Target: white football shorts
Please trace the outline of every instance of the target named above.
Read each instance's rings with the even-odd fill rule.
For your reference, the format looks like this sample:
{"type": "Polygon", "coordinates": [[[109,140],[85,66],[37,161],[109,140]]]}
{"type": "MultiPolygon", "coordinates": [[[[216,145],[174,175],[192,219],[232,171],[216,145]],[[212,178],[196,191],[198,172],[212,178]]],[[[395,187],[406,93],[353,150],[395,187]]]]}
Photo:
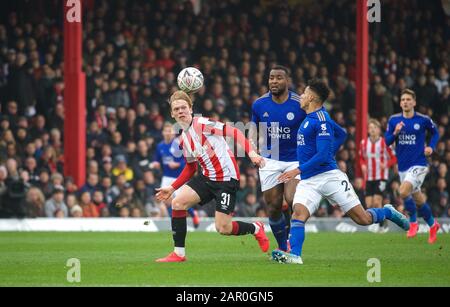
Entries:
{"type": "Polygon", "coordinates": [[[294,197],[293,204],[302,204],[307,208],[311,216],[312,216],[319,207],[322,198],[326,198],[332,205],[338,205],[345,213],[347,212],[361,203],[350,182],[346,174],[339,170],[333,170],[316,175],[307,179],[301,180],[297,186],[294,197]]]}
{"type": "MultiPolygon", "coordinates": [[[[259,174],[261,185],[261,189],[263,192],[268,190],[282,183],[278,182],[278,177],[283,173],[294,169],[299,167],[298,161],[288,162],[273,160],[275,159],[264,158],[266,163],[264,167],[259,169],[259,174]]],[[[295,179],[300,179],[300,175],[298,175],[295,179]]]]}
{"type": "Polygon", "coordinates": [[[412,194],[413,193],[419,192],[421,191],[421,187],[429,170],[429,168],[425,166],[411,166],[407,171],[403,172],[399,172],[399,174],[401,182],[407,181],[408,182],[412,184],[413,188],[412,194]]]}

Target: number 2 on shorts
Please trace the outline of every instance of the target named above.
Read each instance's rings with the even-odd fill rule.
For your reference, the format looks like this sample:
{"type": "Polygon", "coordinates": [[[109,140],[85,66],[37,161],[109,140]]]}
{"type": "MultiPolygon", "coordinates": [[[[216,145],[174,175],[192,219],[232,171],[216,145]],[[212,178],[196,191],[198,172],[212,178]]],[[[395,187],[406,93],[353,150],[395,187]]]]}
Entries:
{"type": "Polygon", "coordinates": [[[345,192],[347,192],[351,190],[349,187],[349,183],[347,181],[343,180],[341,183],[341,185],[344,185],[345,183],[345,192]]]}

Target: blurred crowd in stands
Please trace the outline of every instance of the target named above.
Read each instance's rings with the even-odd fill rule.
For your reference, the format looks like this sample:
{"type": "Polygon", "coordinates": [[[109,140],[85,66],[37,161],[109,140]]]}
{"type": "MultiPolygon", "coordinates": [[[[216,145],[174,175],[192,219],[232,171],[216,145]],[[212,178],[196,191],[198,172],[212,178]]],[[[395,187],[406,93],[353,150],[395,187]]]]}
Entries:
{"type": "MultiPolygon", "coordinates": [[[[73,178],[63,176],[64,116],[64,93],[63,66],[62,1],[48,0],[18,1],[1,3],[0,45],[0,216],[5,217],[120,217],[166,216],[165,208],[154,201],[154,189],[160,185],[160,170],[150,168],[156,146],[162,139],[161,131],[165,121],[171,121],[167,100],[171,92],[176,89],[176,75],[185,66],[198,66],[205,78],[205,87],[195,95],[194,113],[229,122],[248,122],[251,118],[251,105],[254,100],[268,91],[267,82],[269,69],[276,64],[286,65],[291,71],[292,90],[302,94],[308,79],[318,77],[326,80],[333,91],[326,105],[333,118],[349,131],[349,138],[337,156],[339,167],[349,175],[358,194],[364,201],[363,180],[355,177],[355,40],[355,1],[326,1],[319,6],[313,1],[298,5],[287,6],[270,1],[222,1],[218,0],[202,1],[201,12],[197,15],[189,1],[97,0],[88,2],[83,18],[84,70],[86,74],[87,140],[87,177],[84,186],[75,186],[73,178]]],[[[449,72],[450,64],[450,17],[445,15],[440,1],[388,0],[382,2],[382,22],[370,24],[370,116],[379,119],[384,127],[390,115],[399,112],[399,92],[405,88],[412,88],[417,93],[418,111],[431,116],[439,127],[441,138],[430,160],[431,169],[423,187],[436,216],[450,216],[449,194],[450,138],[449,112],[450,106],[449,72]]],[[[237,196],[236,216],[266,216],[265,205],[260,192],[257,170],[250,165],[248,159],[240,159],[241,187],[237,196]]],[[[392,170],[384,202],[402,207],[402,201],[398,195],[399,177],[392,170]]],[[[324,203],[316,215],[342,217],[341,211],[324,203]]],[[[202,208],[203,215],[211,215],[213,207],[202,208]]]]}

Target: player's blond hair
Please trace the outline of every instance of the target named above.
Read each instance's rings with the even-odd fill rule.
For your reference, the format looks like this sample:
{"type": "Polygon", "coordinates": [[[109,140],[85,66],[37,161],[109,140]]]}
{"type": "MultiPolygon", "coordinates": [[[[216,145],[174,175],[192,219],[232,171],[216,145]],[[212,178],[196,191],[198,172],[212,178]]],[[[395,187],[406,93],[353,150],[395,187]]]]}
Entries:
{"type": "Polygon", "coordinates": [[[184,91],[178,90],[179,91],[175,91],[171,96],[169,100],[169,104],[172,108],[172,103],[177,100],[183,100],[187,102],[190,108],[194,107],[193,106],[193,103],[191,97],[186,93],[184,91]]]}
{"type": "Polygon", "coordinates": [[[369,124],[372,124],[381,129],[381,123],[376,119],[372,118],[370,119],[369,120],[369,124]]]}

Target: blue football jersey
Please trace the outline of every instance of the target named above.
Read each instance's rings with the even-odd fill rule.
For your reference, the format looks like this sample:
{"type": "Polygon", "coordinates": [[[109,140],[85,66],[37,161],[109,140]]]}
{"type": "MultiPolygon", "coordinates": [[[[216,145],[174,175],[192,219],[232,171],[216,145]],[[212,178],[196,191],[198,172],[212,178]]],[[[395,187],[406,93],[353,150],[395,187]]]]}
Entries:
{"type": "Polygon", "coordinates": [[[391,116],[388,122],[387,132],[385,136],[386,144],[390,145],[395,142],[395,147],[398,163],[399,171],[406,171],[413,166],[427,166],[428,164],[424,151],[426,142],[426,132],[429,131],[432,135],[429,146],[434,149],[439,139],[439,133],[436,126],[428,116],[415,112],[413,118],[405,118],[402,113],[396,114],[391,116]],[[404,126],[397,136],[393,135],[396,125],[403,121],[404,126]]]}
{"type": "Polygon", "coordinates": [[[176,137],[172,142],[166,143],[163,141],[158,144],[156,148],[155,153],[154,161],[158,161],[161,165],[164,176],[175,178],[179,176],[183,169],[185,165],[185,160],[183,156],[182,151],[180,148],[178,139],[176,137]],[[172,169],[167,165],[171,162],[176,162],[180,163],[180,168],[172,169]]]}
{"type": "MultiPolygon", "coordinates": [[[[308,114],[303,122],[302,122],[297,134],[297,155],[299,163],[299,168],[301,172],[301,179],[307,179],[314,176],[331,170],[338,169],[337,164],[335,159],[335,155],[337,144],[342,143],[341,141],[336,142],[335,132],[338,128],[341,129],[330,117],[324,107],[314,112],[308,114]]],[[[343,139],[345,139],[345,131],[343,134],[343,139]]]]}
{"type": "Polygon", "coordinates": [[[280,161],[289,162],[296,161],[296,134],[301,123],[306,116],[306,112],[300,108],[300,96],[289,90],[289,97],[284,103],[280,104],[273,101],[271,92],[267,93],[255,101],[252,106],[252,121],[258,127],[259,135],[265,136],[265,142],[260,150],[262,156],[268,158],[280,161]]]}

